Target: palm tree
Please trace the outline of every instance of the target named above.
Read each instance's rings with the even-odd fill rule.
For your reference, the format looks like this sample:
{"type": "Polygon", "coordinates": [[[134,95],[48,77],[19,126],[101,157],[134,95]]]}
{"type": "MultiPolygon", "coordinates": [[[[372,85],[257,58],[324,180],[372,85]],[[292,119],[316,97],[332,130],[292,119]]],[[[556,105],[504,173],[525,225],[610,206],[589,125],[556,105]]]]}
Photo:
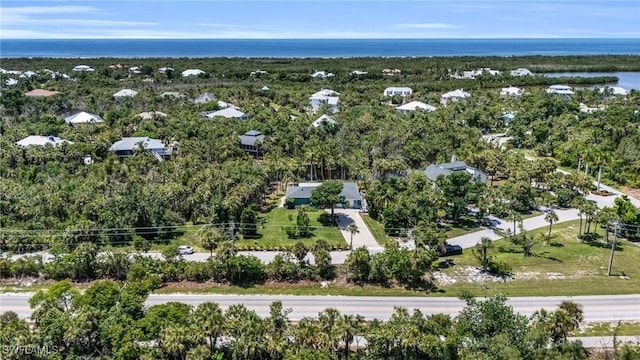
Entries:
{"type": "Polygon", "coordinates": [[[214,256],[213,255],[213,250],[224,240],[224,236],[217,229],[210,227],[206,227],[201,229],[200,233],[198,235],[200,242],[204,248],[210,250],[210,257],[214,256]]]}
{"type": "Polygon", "coordinates": [[[551,234],[552,228],[553,223],[558,221],[559,219],[557,214],[555,211],[551,210],[552,211],[547,212],[544,218],[549,224],[548,240],[547,241],[551,238],[551,234]]]}
{"type": "Polygon", "coordinates": [[[350,250],[353,250],[353,235],[359,233],[359,230],[356,224],[355,223],[351,223],[347,226],[346,230],[350,233],[350,250]]]}
{"type": "Polygon", "coordinates": [[[513,227],[513,233],[511,233],[515,236],[517,232],[516,229],[517,222],[521,222],[522,220],[522,216],[517,211],[512,209],[512,211],[511,209],[508,216],[508,220],[514,221],[513,222],[514,226],[513,227]]]}
{"type": "Polygon", "coordinates": [[[208,339],[210,353],[214,353],[216,348],[218,339],[222,334],[225,322],[222,311],[218,304],[213,302],[206,302],[199,305],[194,312],[195,322],[199,332],[208,339]]]}
{"type": "Polygon", "coordinates": [[[486,237],[482,237],[478,243],[476,244],[474,253],[476,257],[480,262],[483,268],[483,271],[487,271],[490,263],[490,259],[488,255],[489,251],[494,245],[490,238],[486,237]]]}

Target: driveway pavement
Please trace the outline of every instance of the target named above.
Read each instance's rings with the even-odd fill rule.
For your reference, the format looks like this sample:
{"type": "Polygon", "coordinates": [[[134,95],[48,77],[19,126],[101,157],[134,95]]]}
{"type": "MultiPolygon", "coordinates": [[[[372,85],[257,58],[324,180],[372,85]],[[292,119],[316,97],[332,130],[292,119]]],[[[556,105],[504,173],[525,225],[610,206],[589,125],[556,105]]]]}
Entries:
{"type": "MultiPolygon", "coordinates": [[[[365,223],[360,214],[360,210],[356,209],[335,209],[334,212],[337,216],[338,225],[348,245],[351,240],[351,233],[347,230],[348,224],[355,223],[359,232],[353,235],[353,249],[356,249],[360,247],[366,247],[367,249],[375,251],[384,249],[376,241],[373,235],[365,223]]],[[[328,211],[330,214],[330,208],[328,211]]]]}

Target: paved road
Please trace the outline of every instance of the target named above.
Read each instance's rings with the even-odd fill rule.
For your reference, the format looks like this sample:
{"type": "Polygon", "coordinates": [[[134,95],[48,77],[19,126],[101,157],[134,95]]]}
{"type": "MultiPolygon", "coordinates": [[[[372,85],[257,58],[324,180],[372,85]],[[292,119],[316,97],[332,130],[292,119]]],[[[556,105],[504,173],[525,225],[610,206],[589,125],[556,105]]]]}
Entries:
{"type": "Polygon", "coordinates": [[[338,225],[347,243],[349,244],[351,240],[351,233],[346,230],[349,224],[354,223],[357,227],[359,232],[353,235],[353,248],[355,249],[363,246],[371,250],[376,250],[383,249],[376,241],[373,235],[362,218],[359,210],[355,209],[341,209],[335,209],[335,213],[338,217],[338,225]]]}
{"type": "MultiPolygon", "coordinates": [[[[396,306],[411,310],[418,309],[426,314],[442,313],[456,316],[465,304],[457,298],[423,297],[383,297],[313,296],[234,295],[224,295],[164,294],[162,295],[150,295],[146,302],[148,306],[174,301],[182,302],[194,306],[207,301],[217,302],[223,309],[233,304],[242,304],[255,311],[261,316],[269,316],[269,306],[273,301],[280,300],[285,308],[292,308],[290,319],[295,321],[306,316],[315,316],[326,308],[333,307],[346,314],[359,314],[368,319],[389,319],[396,306]]],[[[529,316],[542,307],[553,312],[562,301],[569,300],[583,305],[585,322],[604,321],[640,321],[640,295],[622,295],[614,296],[539,297],[510,298],[507,302],[517,312],[529,316]]],[[[18,294],[0,294],[0,311],[14,311],[22,318],[28,318],[32,313],[27,301],[32,294],[22,293],[18,294]]]]}

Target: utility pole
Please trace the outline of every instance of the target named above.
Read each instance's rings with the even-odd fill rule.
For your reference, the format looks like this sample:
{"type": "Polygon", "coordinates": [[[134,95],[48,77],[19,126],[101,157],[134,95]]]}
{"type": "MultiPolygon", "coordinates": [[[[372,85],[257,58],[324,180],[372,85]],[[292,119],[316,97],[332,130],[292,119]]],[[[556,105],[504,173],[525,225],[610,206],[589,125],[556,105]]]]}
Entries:
{"type": "Polygon", "coordinates": [[[586,179],[588,175],[589,165],[590,164],[586,163],[584,177],[586,179]]]}
{"type": "Polygon", "coordinates": [[[597,191],[600,191],[601,180],[602,172],[602,165],[600,165],[599,168],[597,183],[597,191]]]}
{"type": "Polygon", "coordinates": [[[609,263],[608,270],[608,276],[611,276],[612,267],[613,263],[613,259],[616,245],[619,227],[619,225],[620,225],[618,221],[613,222],[614,238],[612,245],[609,263]]]}
{"type": "Polygon", "coordinates": [[[578,171],[580,171],[581,167],[582,159],[580,158],[578,163],[577,170],[578,171]]]}

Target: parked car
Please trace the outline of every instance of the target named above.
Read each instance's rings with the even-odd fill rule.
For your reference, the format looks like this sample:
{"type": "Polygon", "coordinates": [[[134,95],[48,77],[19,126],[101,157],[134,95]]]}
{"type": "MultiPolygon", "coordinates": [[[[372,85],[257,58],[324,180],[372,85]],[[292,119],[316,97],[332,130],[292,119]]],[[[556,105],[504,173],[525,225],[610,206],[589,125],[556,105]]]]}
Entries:
{"type": "Polygon", "coordinates": [[[463,251],[462,247],[458,245],[454,245],[446,244],[445,247],[445,253],[442,255],[444,256],[461,255],[463,251]]]}
{"type": "Polygon", "coordinates": [[[178,247],[178,252],[180,255],[184,255],[193,254],[194,252],[193,247],[183,245],[178,247]]]}

